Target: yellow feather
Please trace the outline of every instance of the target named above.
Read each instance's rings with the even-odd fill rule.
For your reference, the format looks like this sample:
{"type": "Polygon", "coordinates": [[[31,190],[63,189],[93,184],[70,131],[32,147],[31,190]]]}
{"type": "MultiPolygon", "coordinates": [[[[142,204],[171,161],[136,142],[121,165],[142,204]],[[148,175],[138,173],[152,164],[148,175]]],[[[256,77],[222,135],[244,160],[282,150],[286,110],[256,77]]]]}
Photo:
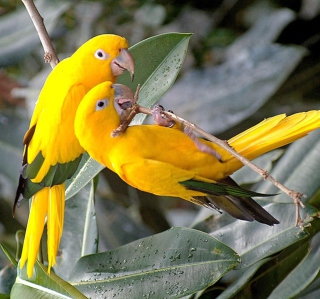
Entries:
{"type": "Polygon", "coordinates": [[[48,266],[49,274],[51,269],[56,263],[56,256],[58,249],[63,230],[64,218],[65,196],[65,184],[57,185],[50,188],[49,202],[48,207],[48,215],[47,222],[48,238],[47,242],[48,252],[48,266]]]}
{"type": "MultiPolygon", "coordinates": [[[[229,175],[243,166],[239,161],[224,150],[209,141],[200,140],[205,144],[221,155],[223,163],[219,162],[215,156],[199,150],[194,141],[180,130],[156,125],[134,125],[129,127],[119,137],[111,138],[111,132],[119,126],[120,121],[114,106],[113,94],[109,95],[111,82],[106,82],[97,86],[88,92],[80,104],[78,108],[75,120],[75,132],[82,147],[86,149],[92,158],[114,171],[127,183],[141,190],[164,196],[176,196],[192,201],[194,197],[207,196],[205,191],[197,191],[184,187],[179,183],[190,179],[208,183],[226,182],[229,175]],[[95,109],[98,99],[109,99],[108,104],[102,109],[95,109]]],[[[301,112],[288,117],[283,114],[267,119],[255,126],[232,138],[227,142],[246,158],[252,159],[266,152],[287,144],[304,136],[309,132],[320,127],[320,111],[301,112]]],[[[246,202],[241,208],[253,208],[242,219],[259,219],[264,223],[271,225],[278,222],[271,215],[264,217],[266,212],[251,199],[246,202]],[[260,213],[252,217],[251,212],[260,213]]],[[[230,207],[241,204],[241,200],[237,199],[230,207]]],[[[225,202],[222,206],[229,207],[229,202],[225,202]]]]}
{"type": "Polygon", "coordinates": [[[20,268],[23,268],[28,259],[27,270],[28,277],[31,277],[33,272],[33,267],[35,263],[38,253],[40,242],[44,227],[48,209],[48,200],[49,196],[48,192],[48,188],[44,188],[38,192],[32,197],[29,218],[25,236],[23,249],[20,261],[20,268]]]}
{"type": "MultiPolygon", "coordinates": [[[[44,160],[38,171],[30,180],[34,183],[39,183],[43,187],[45,178],[51,166],[68,163],[79,157],[84,151],[77,139],[74,132],[74,120],[77,108],[85,94],[96,85],[107,80],[115,82],[117,77],[126,69],[132,74],[134,70],[133,60],[127,50],[128,44],[125,38],[115,35],[105,34],[93,38],[84,44],[70,57],[60,62],[52,71],[48,77],[40,93],[30,124],[30,128],[36,127],[27,134],[25,152],[27,164],[31,164],[40,153],[44,160]]],[[[54,265],[63,228],[64,194],[65,185],[46,187],[33,196],[26,236],[26,240],[22,254],[21,267],[28,259],[28,275],[31,276],[44,226],[44,218],[48,216],[48,242],[49,268],[54,265]],[[42,206],[38,203],[40,197],[42,206]]],[[[24,188],[23,184],[17,188],[24,188]]]]}

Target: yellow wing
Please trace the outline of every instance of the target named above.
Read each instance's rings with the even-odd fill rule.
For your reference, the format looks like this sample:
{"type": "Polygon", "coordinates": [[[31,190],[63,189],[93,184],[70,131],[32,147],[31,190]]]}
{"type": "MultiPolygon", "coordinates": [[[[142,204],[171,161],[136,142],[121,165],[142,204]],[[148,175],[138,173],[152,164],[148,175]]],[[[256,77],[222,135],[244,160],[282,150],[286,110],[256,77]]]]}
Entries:
{"type": "Polygon", "coordinates": [[[80,145],[74,133],[74,121],[77,108],[85,94],[96,85],[107,80],[115,82],[118,75],[128,70],[133,77],[134,67],[133,59],[128,51],[128,44],[125,38],[119,36],[105,34],[93,38],[81,46],[71,57],[64,60],[55,67],[48,77],[39,96],[31,122],[30,127],[24,138],[25,147],[22,173],[19,180],[14,206],[15,208],[21,193],[25,199],[33,196],[29,221],[26,238],[26,243],[24,247],[20,267],[23,267],[27,259],[29,260],[28,269],[28,276],[31,276],[40,238],[44,224],[43,215],[47,214],[48,230],[48,250],[49,268],[55,264],[55,258],[59,243],[63,226],[64,184],[65,180],[71,177],[76,170],[84,150],[80,145]],[[48,201],[41,206],[35,202],[48,201]],[[38,214],[42,216],[37,218],[38,214]]]}
{"type": "MultiPolygon", "coordinates": [[[[134,159],[133,163],[128,163],[121,165],[113,165],[116,172],[122,179],[130,185],[143,191],[162,196],[162,195],[183,198],[191,201],[193,196],[204,196],[204,193],[190,190],[190,191],[178,183],[180,182],[192,179],[196,177],[196,174],[192,171],[179,168],[169,163],[148,159],[134,159]]],[[[207,181],[209,180],[203,179],[207,181]]]]}

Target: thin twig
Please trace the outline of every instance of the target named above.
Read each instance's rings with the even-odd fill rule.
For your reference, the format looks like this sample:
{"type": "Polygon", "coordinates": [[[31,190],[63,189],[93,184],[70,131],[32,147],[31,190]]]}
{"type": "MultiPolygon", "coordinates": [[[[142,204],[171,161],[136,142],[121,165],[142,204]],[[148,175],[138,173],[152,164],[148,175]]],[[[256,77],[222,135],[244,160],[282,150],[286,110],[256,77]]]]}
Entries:
{"type": "Polygon", "coordinates": [[[33,22],[36,29],[45,52],[44,57],[44,59],[46,63],[50,63],[51,67],[54,68],[59,62],[59,60],[56,54],[56,52],[52,43],[49,36],[45,26],[44,25],[43,19],[39,13],[33,1],[31,0],[22,0],[33,22]]]}
{"type": "Polygon", "coordinates": [[[124,120],[118,128],[112,131],[111,136],[113,138],[118,136],[127,129],[134,117],[138,112],[138,110],[140,106],[136,104],[138,99],[140,88],[140,84],[138,84],[134,97],[132,103],[133,108],[132,106],[130,113],[127,118],[128,119],[124,120]]]}
{"type": "MultiPolygon", "coordinates": [[[[178,116],[172,113],[167,111],[161,112],[168,118],[172,120],[180,123],[189,128],[203,137],[216,144],[228,152],[242,163],[252,169],[263,177],[263,178],[268,180],[294,200],[294,204],[296,205],[296,221],[295,225],[301,226],[303,221],[300,215],[299,206],[305,209],[305,205],[302,203],[301,198],[305,195],[297,191],[292,190],[286,187],[274,178],[265,170],[259,167],[246,158],[241,155],[237,152],[229,145],[227,141],[222,140],[208,133],[197,126],[178,116]]],[[[143,113],[148,115],[152,115],[152,110],[145,107],[140,106],[135,110],[139,113],[143,113]]]]}

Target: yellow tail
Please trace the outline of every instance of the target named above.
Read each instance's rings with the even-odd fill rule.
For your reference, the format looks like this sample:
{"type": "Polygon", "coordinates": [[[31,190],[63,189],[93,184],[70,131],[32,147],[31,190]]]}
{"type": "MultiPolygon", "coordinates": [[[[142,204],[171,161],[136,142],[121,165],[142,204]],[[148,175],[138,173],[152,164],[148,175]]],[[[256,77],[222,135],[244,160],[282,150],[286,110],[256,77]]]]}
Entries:
{"type": "MultiPolygon", "coordinates": [[[[229,145],[233,147],[238,153],[251,160],[267,152],[288,144],[305,136],[310,132],[320,127],[320,111],[314,111],[297,113],[287,117],[283,114],[266,119],[258,124],[247,130],[228,140],[229,145]]],[[[239,169],[243,165],[229,154],[223,154],[222,158],[228,165],[228,171],[231,173],[239,169]]]]}
{"type": "Polygon", "coordinates": [[[36,260],[45,223],[47,220],[47,226],[48,236],[47,240],[48,248],[48,271],[50,272],[51,267],[55,265],[56,261],[56,257],[63,229],[65,198],[65,184],[57,185],[50,188],[46,187],[39,191],[32,197],[29,218],[24,243],[20,263],[20,268],[23,268],[28,259],[27,272],[29,279],[33,274],[33,268],[36,260]]]}

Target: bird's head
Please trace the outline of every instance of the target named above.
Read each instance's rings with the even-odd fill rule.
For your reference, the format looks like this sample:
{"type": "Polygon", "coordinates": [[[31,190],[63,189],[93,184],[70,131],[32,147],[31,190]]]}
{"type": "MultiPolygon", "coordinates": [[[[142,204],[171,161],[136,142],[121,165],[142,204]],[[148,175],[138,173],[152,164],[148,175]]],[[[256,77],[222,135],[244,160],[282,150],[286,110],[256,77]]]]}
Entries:
{"type": "Polygon", "coordinates": [[[80,68],[83,69],[83,74],[78,74],[85,76],[89,84],[88,84],[90,88],[104,81],[110,81],[115,82],[118,75],[123,74],[127,69],[129,72],[133,81],[134,73],[134,61],[128,49],[128,43],[126,39],[120,36],[111,34],[104,34],[94,37],[85,43],[72,55],[75,65],[78,63],[85,64],[80,68]]]}
{"type": "Polygon", "coordinates": [[[129,87],[121,84],[114,84],[108,80],[96,86],[89,91],[81,101],[77,110],[75,121],[75,132],[81,144],[81,139],[84,135],[91,136],[90,138],[97,138],[98,136],[107,135],[119,126],[122,121],[127,117],[128,113],[126,109],[132,106],[133,100],[133,94],[129,87]]]}

